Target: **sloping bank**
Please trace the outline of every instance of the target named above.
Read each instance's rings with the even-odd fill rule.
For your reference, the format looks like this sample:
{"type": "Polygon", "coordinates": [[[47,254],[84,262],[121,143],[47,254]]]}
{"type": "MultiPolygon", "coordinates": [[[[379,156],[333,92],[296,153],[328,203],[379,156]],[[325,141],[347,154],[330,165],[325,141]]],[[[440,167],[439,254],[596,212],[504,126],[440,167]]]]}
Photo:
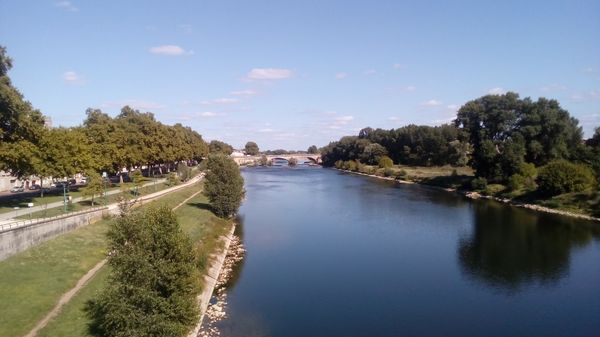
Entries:
{"type": "Polygon", "coordinates": [[[235,229],[235,222],[231,229],[227,234],[222,236],[222,238],[224,245],[223,249],[217,254],[213,255],[212,262],[204,277],[205,285],[202,292],[198,297],[198,300],[200,308],[200,317],[198,323],[188,335],[188,337],[194,337],[198,336],[201,330],[203,320],[211,298],[216,286],[228,253],[232,240],[235,229]]]}
{"type": "Polygon", "coordinates": [[[448,192],[453,192],[471,199],[484,199],[491,200],[513,206],[532,210],[542,212],[550,213],[565,216],[600,222],[600,217],[595,217],[583,214],[563,210],[559,210],[538,205],[518,202],[510,199],[500,198],[481,194],[477,192],[447,188],[414,182],[400,180],[390,177],[386,177],[341,169],[333,168],[333,169],[347,173],[375,178],[383,180],[393,181],[404,184],[419,184],[431,188],[448,192]]]}

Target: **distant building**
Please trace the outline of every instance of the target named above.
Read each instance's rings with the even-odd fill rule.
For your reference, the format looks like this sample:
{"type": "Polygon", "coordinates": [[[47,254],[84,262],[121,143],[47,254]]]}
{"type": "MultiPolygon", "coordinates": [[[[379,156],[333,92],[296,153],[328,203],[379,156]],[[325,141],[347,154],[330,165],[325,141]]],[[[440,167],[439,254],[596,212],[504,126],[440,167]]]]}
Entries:
{"type": "Polygon", "coordinates": [[[238,150],[234,150],[231,154],[231,157],[244,157],[245,155],[243,151],[238,150]]]}

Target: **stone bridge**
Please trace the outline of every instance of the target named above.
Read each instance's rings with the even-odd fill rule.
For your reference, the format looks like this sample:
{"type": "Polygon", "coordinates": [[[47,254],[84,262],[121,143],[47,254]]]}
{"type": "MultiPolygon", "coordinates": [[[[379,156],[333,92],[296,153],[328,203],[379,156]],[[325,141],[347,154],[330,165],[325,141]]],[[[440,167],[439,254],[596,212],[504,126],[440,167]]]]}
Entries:
{"type": "MultiPolygon", "coordinates": [[[[298,164],[306,163],[313,164],[320,164],[322,163],[320,154],[294,153],[296,154],[274,155],[264,155],[270,163],[274,160],[281,160],[288,161],[294,158],[297,160],[298,164]]],[[[255,156],[231,157],[238,165],[249,165],[258,164],[263,155],[259,155],[255,156]]]]}

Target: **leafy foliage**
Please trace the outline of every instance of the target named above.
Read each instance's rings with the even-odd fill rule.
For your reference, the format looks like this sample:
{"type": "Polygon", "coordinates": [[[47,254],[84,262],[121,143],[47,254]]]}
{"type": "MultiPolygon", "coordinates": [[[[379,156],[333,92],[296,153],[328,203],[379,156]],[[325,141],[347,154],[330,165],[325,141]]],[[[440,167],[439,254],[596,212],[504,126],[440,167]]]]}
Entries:
{"type": "Polygon", "coordinates": [[[310,154],[317,154],[319,151],[317,147],[318,146],[312,145],[307,149],[307,153],[310,154]]]}
{"type": "Polygon", "coordinates": [[[211,154],[208,158],[207,166],[208,172],[206,176],[206,181],[204,191],[211,203],[214,213],[221,217],[226,218],[231,216],[237,212],[245,193],[243,188],[244,182],[238,166],[230,157],[223,154],[211,154]]]}
{"type": "Polygon", "coordinates": [[[209,153],[213,154],[214,153],[220,153],[224,154],[229,155],[233,152],[233,147],[230,145],[221,141],[216,140],[212,140],[208,145],[209,149],[209,153]]]}
{"type": "Polygon", "coordinates": [[[259,149],[258,145],[254,142],[252,141],[250,141],[246,143],[245,148],[245,153],[249,155],[258,155],[259,153],[259,149]]]}
{"type": "Polygon", "coordinates": [[[108,262],[112,268],[107,287],[88,306],[88,314],[93,321],[92,328],[102,336],[111,337],[152,336],[184,336],[197,320],[198,312],[196,301],[196,296],[199,291],[197,280],[199,276],[196,267],[196,257],[190,240],[182,231],[173,213],[165,206],[127,215],[118,219],[108,233],[110,257],[108,262]]]}
{"type": "Polygon", "coordinates": [[[390,168],[393,166],[393,162],[392,159],[387,156],[383,156],[379,158],[378,165],[381,168],[390,168]]]}
{"type": "Polygon", "coordinates": [[[101,196],[104,190],[104,182],[102,177],[96,172],[92,170],[87,175],[87,184],[82,190],[82,196],[87,197],[91,197],[91,203],[93,207],[94,201],[95,196],[101,196]]]}
{"type": "Polygon", "coordinates": [[[538,180],[539,190],[548,195],[556,195],[571,192],[582,192],[595,186],[597,182],[592,171],[588,166],[581,164],[576,164],[563,160],[557,160],[549,163],[540,169],[538,180]]]}

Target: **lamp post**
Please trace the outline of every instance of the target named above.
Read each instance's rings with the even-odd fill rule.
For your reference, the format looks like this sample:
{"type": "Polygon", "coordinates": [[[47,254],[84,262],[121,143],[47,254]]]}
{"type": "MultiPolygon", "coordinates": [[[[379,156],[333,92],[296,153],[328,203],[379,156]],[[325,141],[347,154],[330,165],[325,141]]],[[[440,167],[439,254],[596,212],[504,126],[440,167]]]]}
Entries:
{"type": "Polygon", "coordinates": [[[63,199],[64,207],[64,213],[68,212],[67,211],[67,206],[66,189],[66,183],[61,184],[63,185],[63,195],[64,201],[63,199]]]}

